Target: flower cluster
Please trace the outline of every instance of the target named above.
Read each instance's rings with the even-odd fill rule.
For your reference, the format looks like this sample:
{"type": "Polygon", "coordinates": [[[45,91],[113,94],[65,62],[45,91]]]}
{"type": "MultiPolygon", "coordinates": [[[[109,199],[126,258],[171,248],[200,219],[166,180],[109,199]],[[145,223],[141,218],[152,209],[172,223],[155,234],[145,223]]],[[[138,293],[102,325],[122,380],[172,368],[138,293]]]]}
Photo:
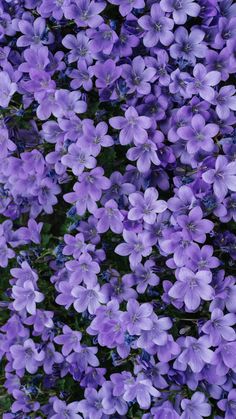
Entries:
{"type": "Polygon", "coordinates": [[[234,263],[236,259],[236,113],[236,3],[228,0],[0,0],[0,353],[1,361],[0,416],[4,419],[52,418],[93,419],[120,418],[153,419],[236,419],[236,277],[234,263]]]}

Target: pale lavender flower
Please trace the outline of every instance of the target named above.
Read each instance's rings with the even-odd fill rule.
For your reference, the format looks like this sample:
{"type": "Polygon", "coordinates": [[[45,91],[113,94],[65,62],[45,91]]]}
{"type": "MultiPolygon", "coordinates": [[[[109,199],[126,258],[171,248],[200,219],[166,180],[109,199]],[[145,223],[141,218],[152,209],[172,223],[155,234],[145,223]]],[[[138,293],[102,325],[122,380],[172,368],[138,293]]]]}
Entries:
{"type": "Polygon", "coordinates": [[[100,287],[98,284],[94,286],[95,285],[89,284],[86,288],[82,286],[77,285],[74,289],[73,287],[72,294],[74,298],[75,296],[74,306],[75,310],[80,313],[84,312],[87,308],[90,314],[95,314],[95,313],[97,309],[101,304],[101,303],[105,303],[105,299],[103,294],[100,291],[100,287]]]}
{"type": "Polygon", "coordinates": [[[17,90],[17,85],[14,81],[13,83],[9,75],[6,71],[1,71],[0,74],[0,106],[4,108],[7,108],[11,100],[11,98],[13,95],[17,90]]]}
{"type": "Polygon", "coordinates": [[[140,305],[136,300],[130,299],[127,304],[127,312],[125,312],[123,316],[123,320],[130,335],[140,335],[142,330],[151,330],[153,323],[151,319],[152,311],[153,313],[153,308],[151,304],[145,303],[140,305]]]}
{"type": "Polygon", "coordinates": [[[27,280],[21,285],[14,285],[12,289],[12,296],[14,299],[13,306],[16,311],[21,311],[25,309],[29,313],[33,315],[36,313],[36,303],[42,302],[44,299],[44,295],[35,289],[33,282],[31,280],[27,280]]]}
{"type": "Polygon", "coordinates": [[[128,256],[129,254],[129,259],[131,266],[135,268],[137,264],[141,262],[142,258],[147,256],[151,253],[152,249],[152,243],[149,236],[149,233],[146,232],[137,234],[133,232],[124,229],[123,234],[124,240],[125,238],[126,243],[119,244],[115,249],[115,253],[116,253],[122,256],[128,256]]]}
{"type": "Polygon", "coordinates": [[[99,219],[97,226],[97,229],[98,233],[102,233],[106,232],[109,228],[115,233],[120,234],[123,230],[123,224],[122,222],[124,218],[120,211],[118,210],[118,206],[116,202],[114,200],[110,200],[105,203],[105,204],[104,208],[99,208],[94,212],[94,216],[99,219]]]}
{"type": "Polygon", "coordinates": [[[148,15],[142,16],[138,21],[140,26],[147,31],[144,35],[143,42],[145,46],[149,48],[156,46],[159,40],[164,46],[168,46],[173,42],[174,36],[171,30],[173,29],[174,23],[172,19],[166,17],[159,4],[157,3],[151,6],[150,16],[148,15]]]}
{"type": "Polygon", "coordinates": [[[82,419],[81,415],[78,414],[79,410],[78,406],[78,402],[74,402],[70,403],[67,405],[64,401],[60,400],[57,398],[53,403],[53,410],[56,413],[49,417],[51,417],[51,419],[60,419],[63,417],[70,419],[82,419]]]}
{"type": "Polygon", "coordinates": [[[153,224],[156,220],[157,214],[161,213],[165,211],[167,207],[167,203],[162,200],[158,200],[158,196],[159,196],[158,192],[155,188],[151,187],[151,188],[146,189],[143,196],[140,192],[133,193],[129,196],[129,200],[132,206],[133,207],[129,210],[128,217],[131,220],[136,220],[143,219],[143,221],[149,224],[153,224]]]}
{"type": "Polygon", "coordinates": [[[203,173],[202,176],[203,180],[208,184],[213,184],[213,190],[216,196],[221,202],[227,194],[228,190],[236,192],[236,163],[234,162],[229,163],[226,157],[222,155],[219,155],[216,160],[214,169],[210,169],[203,173]]]}
{"type": "Polygon", "coordinates": [[[212,280],[212,275],[210,271],[202,270],[195,273],[188,268],[182,266],[178,273],[178,279],[171,288],[168,293],[169,296],[175,299],[178,299],[184,302],[186,307],[189,311],[193,311],[197,309],[200,305],[201,299],[207,301],[212,300],[214,295],[213,288],[209,284],[212,280]]]}
{"type": "Polygon", "coordinates": [[[131,106],[125,112],[125,117],[118,117],[120,116],[110,118],[109,122],[112,127],[121,130],[119,138],[121,145],[126,145],[134,142],[138,144],[143,143],[147,140],[147,134],[146,130],[151,127],[151,123],[152,123],[150,118],[145,116],[139,116],[135,108],[131,106]]]}
{"type": "Polygon", "coordinates": [[[197,17],[199,14],[201,9],[199,5],[193,0],[161,0],[160,5],[163,11],[168,13],[172,12],[173,16],[174,22],[179,25],[184,24],[187,20],[187,15],[193,17],[197,17]]]}
{"type": "Polygon", "coordinates": [[[10,346],[10,352],[13,358],[13,367],[16,371],[21,370],[25,368],[30,374],[34,374],[42,364],[42,362],[44,359],[44,352],[42,351],[38,352],[32,339],[26,339],[22,346],[18,344],[10,346]]]}
{"type": "Polygon", "coordinates": [[[206,398],[204,394],[200,392],[197,391],[192,395],[191,400],[187,399],[186,398],[181,401],[181,406],[184,411],[179,418],[184,419],[201,419],[204,417],[209,417],[211,413],[211,408],[210,404],[206,402],[206,398]]]}
{"type": "Polygon", "coordinates": [[[65,357],[66,356],[73,351],[75,352],[79,352],[81,348],[81,343],[80,343],[82,336],[81,332],[77,331],[73,331],[69,326],[65,325],[62,330],[63,334],[55,337],[54,340],[57,344],[62,345],[62,353],[65,357]]]}

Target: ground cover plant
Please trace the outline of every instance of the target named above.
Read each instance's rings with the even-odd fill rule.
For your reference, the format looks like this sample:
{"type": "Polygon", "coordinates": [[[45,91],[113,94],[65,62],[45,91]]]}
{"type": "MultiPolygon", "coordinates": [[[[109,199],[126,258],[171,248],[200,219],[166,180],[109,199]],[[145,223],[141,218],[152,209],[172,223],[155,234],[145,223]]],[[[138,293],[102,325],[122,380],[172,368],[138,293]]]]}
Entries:
{"type": "Polygon", "coordinates": [[[166,419],[236,418],[236,281],[235,270],[236,248],[236,94],[235,83],[236,61],[236,4],[230,0],[0,0],[0,367],[0,417],[7,419],[51,418],[118,419],[166,419]]]}

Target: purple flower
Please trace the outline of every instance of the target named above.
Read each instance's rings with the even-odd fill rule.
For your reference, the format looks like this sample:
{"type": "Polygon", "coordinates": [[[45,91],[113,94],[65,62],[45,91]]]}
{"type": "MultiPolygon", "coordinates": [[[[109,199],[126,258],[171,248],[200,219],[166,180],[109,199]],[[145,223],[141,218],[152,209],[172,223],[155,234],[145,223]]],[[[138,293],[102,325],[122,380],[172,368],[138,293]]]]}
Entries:
{"type": "Polygon", "coordinates": [[[179,419],[180,417],[174,409],[172,405],[169,401],[165,401],[160,407],[155,407],[151,409],[151,411],[154,415],[155,413],[155,419],[161,419],[166,416],[169,419],[179,419]]]}
{"type": "Polygon", "coordinates": [[[145,3],[144,0],[121,0],[123,1],[117,0],[109,0],[110,3],[119,6],[119,11],[122,16],[127,16],[134,8],[137,9],[141,9],[145,7],[145,3]]]}
{"type": "Polygon", "coordinates": [[[46,29],[46,24],[45,19],[39,17],[34,21],[33,25],[27,20],[20,20],[18,24],[20,32],[24,34],[18,38],[17,41],[17,46],[21,47],[25,47],[27,46],[41,44],[39,43],[46,44],[50,44],[54,41],[54,37],[53,34],[46,29]]]}
{"type": "Polygon", "coordinates": [[[230,326],[234,326],[236,321],[236,315],[229,313],[225,315],[220,309],[214,309],[211,314],[211,319],[204,324],[202,328],[203,332],[209,335],[211,341],[213,346],[219,345],[222,341],[223,338],[227,341],[234,341],[236,337],[235,330],[230,326]]]}
{"type": "Polygon", "coordinates": [[[98,2],[86,0],[77,0],[77,3],[70,3],[64,7],[64,14],[67,19],[73,19],[79,27],[86,27],[88,26],[93,28],[99,26],[103,22],[103,18],[98,14],[103,11],[106,6],[105,2],[98,2]]]}
{"type": "Polygon", "coordinates": [[[139,305],[137,301],[133,299],[130,299],[127,304],[127,312],[125,312],[123,316],[123,320],[126,326],[128,332],[132,335],[140,335],[142,330],[150,330],[152,327],[153,323],[150,317],[151,317],[153,310],[152,304],[146,303],[139,305]]]}
{"type": "Polygon", "coordinates": [[[140,192],[133,193],[129,196],[129,200],[132,206],[133,207],[129,210],[128,217],[131,220],[136,220],[143,219],[143,221],[149,224],[155,224],[157,214],[161,213],[165,211],[167,207],[167,203],[162,200],[158,200],[158,192],[154,187],[146,189],[143,196],[140,192]]]}
{"type": "Polygon", "coordinates": [[[151,381],[147,379],[142,379],[142,378],[138,376],[136,380],[125,386],[124,400],[128,402],[133,401],[135,398],[141,409],[149,409],[151,402],[151,395],[155,397],[159,397],[160,396],[160,392],[154,387],[152,385],[151,381]]]}
{"type": "Polygon", "coordinates": [[[63,46],[71,51],[68,56],[68,61],[69,63],[78,62],[79,65],[80,63],[84,62],[89,65],[93,63],[91,52],[89,48],[90,48],[90,42],[84,31],[80,31],[77,35],[76,37],[73,35],[69,34],[64,37],[62,41],[63,46]]]}
{"type": "Polygon", "coordinates": [[[101,51],[103,51],[104,54],[109,55],[111,52],[114,44],[118,39],[118,37],[115,31],[113,31],[111,27],[103,23],[97,28],[99,29],[91,29],[87,30],[87,34],[91,40],[90,44],[90,48],[91,52],[95,54],[101,51]]]}
{"type": "Polygon", "coordinates": [[[90,124],[86,124],[83,129],[84,134],[82,138],[80,140],[81,145],[85,148],[89,146],[91,153],[93,156],[97,156],[100,152],[103,146],[104,147],[108,147],[113,146],[114,142],[111,136],[107,134],[108,129],[108,125],[104,122],[103,121],[98,123],[96,127],[94,125],[90,124]]]}
{"type": "Polygon", "coordinates": [[[79,419],[83,418],[78,414],[79,409],[78,406],[78,402],[74,402],[70,403],[67,405],[66,404],[64,401],[60,400],[57,398],[53,403],[53,409],[56,414],[51,415],[51,419],[61,419],[62,416],[67,418],[70,419],[79,419]]]}
{"type": "Polygon", "coordinates": [[[125,80],[126,84],[129,89],[127,93],[132,93],[136,92],[141,95],[148,95],[151,91],[151,86],[150,84],[154,78],[156,72],[155,68],[150,67],[146,68],[144,59],[140,56],[136,56],[132,61],[132,65],[124,64],[122,67],[122,76],[125,80]]]}
{"type": "Polygon", "coordinates": [[[0,266],[4,268],[7,267],[8,263],[8,259],[12,259],[15,255],[15,252],[11,249],[7,247],[6,241],[4,237],[0,237],[0,266]]]}
{"type": "Polygon", "coordinates": [[[79,100],[81,97],[81,93],[77,91],[75,91],[69,92],[68,90],[64,89],[60,89],[56,91],[55,95],[55,99],[56,105],[57,105],[53,111],[54,116],[59,117],[64,117],[68,118],[73,117],[75,113],[83,113],[87,110],[87,105],[85,101],[81,100],[79,100]]]}
{"type": "Polygon", "coordinates": [[[219,71],[213,71],[207,72],[206,68],[203,64],[199,63],[194,66],[193,73],[194,79],[187,87],[187,92],[191,94],[199,94],[201,98],[209,102],[211,102],[213,99],[215,95],[215,91],[212,87],[212,86],[216,86],[220,81],[221,80],[221,76],[219,71]]]}
{"type": "Polygon", "coordinates": [[[62,363],[64,358],[63,357],[60,353],[55,351],[55,347],[54,347],[53,343],[48,343],[44,348],[44,353],[43,368],[46,374],[52,374],[53,370],[53,366],[55,363],[58,364],[62,363]]]}
{"type": "Polygon", "coordinates": [[[129,256],[129,260],[132,268],[136,268],[137,264],[141,262],[142,258],[147,256],[151,253],[152,249],[152,243],[149,236],[147,232],[137,234],[133,232],[123,229],[123,236],[126,242],[118,245],[115,249],[115,253],[116,253],[122,256],[129,256]]]}
{"type": "Polygon", "coordinates": [[[98,393],[95,389],[91,388],[86,388],[84,393],[85,399],[78,402],[78,411],[82,413],[84,418],[87,417],[85,418],[93,419],[91,418],[101,419],[103,415],[103,409],[102,404],[103,396],[102,391],[101,389],[98,393]]]}
{"type": "Polygon", "coordinates": [[[175,32],[175,39],[176,43],[171,45],[170,49],[170,53],[171,57],[175,59],[182,58],[186,60],[194,66],[196,62],[196,58],[202,58],[205,56],[207,49],[206,45],[203,44],[202,41],[205,35],[205,33],[199,29],[192,29],[189,35],[187,29],[183,27],[179,27],[175,32]]]}
{"type": "Polygon", "coordinates": [[[74,298],[75,296],[74,306],[75,310],[80,313],[84,312],[87,308],[90,314],[95,314],[95,313],[97,309],[101,304],[105,302],[105,299],[103,295],[100,291],[100,287],[99,285],[95,285],[89,284],[86,288],[82,286],[77,285],[74,289],[73,287],[72,294],[74,298]]]}
{"type": "Polygon", "coordinates": [[[211,405],[206,402],[206,398],[204,394],[200,392],[197,391],[192,395],[191,400],[187,399],[183,399],[181,402],[181,406],[184,412],[181,414],[180,418],[183,419],[200,419],[203,417],[209,417],[211,413],[211,405]]]}
{"type": "Polygon", "coordinates": [[[11,99],[11,98],[13,95],[17,90],[17,85],[14,81],[13,83],[9,75],[6,71],[1,71],[0,74],[0,106],[4,108],[7,108],[11,99]]]}
{"type": "Polygon", "coordinates": [[[61,20],[63,16],[63,3],[67,4],[66,3],[64,0],[43,0],[42,3],[39,8],[41,16],[45,17],[49,17],[52,15],[57,20],[61,20]]]}
{"type": "Polygon", "coordinates": [[[114,391],[112,382],[108,381],[106,381],[103,385],[102,387],[104,395],[103,396],[102,405],[105,412],[105,413],[109,415],[114,414],[117,412],[119,415],[124,415],[126,414],[128,410],[128,406],[126,402],[124,401],[122,396],[117,396],[113,394],[114,391]]]}
{"type": "Polygon", "coordinates": [[[217,404],[220,409],[225,412],[225,419],[232,419],[235,417],[236,411],[236,391],[235,389],[231,389],[228,394],[228,397],[229,398],[220,400],[217,404]]]}
{"type": "Polygon", "coordinates": [[[200,249],[198,245],[195,245],[189,254],[190,260],[186,264],[186,266],[195,271],[199,270],[203,270],[212,269],[218,267],[220,264],[220,260],[214,256],[213,255],[214,248],[213,247],[209,245],[205,245],[200,249]]]}
{"type": "Polygon", "coordinates": [[[175,361],[174,363],[174,367],[180,370],[185,371],[188,365],[195,374],[201,372],[206,363],[209,364],[213,363],[213,358],[214,352],[209,349],[210,343],[206,336],[201,337],[198,339],[190,336],[186,336],[188,337],[184,338],[183,349],[181,353],[175,361]]]}
{"type": "Polygon", "coordinates": [[[62,353],[65,357],[66,356],[73,351],[75,352],[79,352],[81,348],[81,344],[80,341],[82,337],[82,334],[78,331],[73,331],[69,326],[65,325],[64,327],[63,325],[63,334],[55,337],[54,340],[57,344],[62,345],[62,353]]]}
{"type": "Polygon", "coordinates": [[[170,29],[173,29],[174,23],[171,19],[166,17],[159,4],[153,4],[150,12],[150,16],[146,15],[141,17],[138,22],[141,27],[147,31],[144,36],[143,41],[144,45],[148,47],[153,47],[160,41],[164,46],[168,46],[173,42],[174,36],[170,29]]]}
{"type": "Polygon", "coordinates": [[[36,303],[42,302],[44,299],[44,295],[35,289],[33,282],[31,280],[27,280],[21,285],[14,285],[12,289],[12,296],[14,299],[13,306],[16,311],[21,311],[25,309],[29,313],[33,315],[36,313],[36,303]]]}
{"type": "Polygon", "coordinates": [[[10,346],[10,352],[13,358],[13,367],[16,371],[21,370],[25,368],[30,374],[34,374],[38,369],[41,364],[42,366],[42,362],[44,358],[44,351],[38,352],[32,339],[26,339],[22,346],[18,344],[10,346]]]}
{"type": "Polygon", "coordinates": [[[189,311],[193,311],[197,309],[200,305],[201,299],[207,301],[212,300],[214,295],[213,289],[209,284],[212,279],[212,275],[210,271],[202,270],[195,273],[188,268],[182,266],[178,273],[178,278],[167,294],[173,298],[178,299],[184,302],[186,307],[189,311]]]}
{"type": "Polygon", "coordinates": [[[228,163],[226,156],[219,155],[216,160],[215,165],[215,169],[210,169],[203,173],[202,176],[203,180],[208,184],[213,184],[213,190],[217,198],[221,201],[224,199],[228,191],[228,190],[236,192],[236,163],[234,162],[228,163]]]}
{"type": "Polygon", "coordinates": [[[89,253],[83,253],[78,259],[78,261],[74,260],[73,260],[66,262],[66,266],[68,270],[72,272],[71,277],[71,283],[75,284],[75,285],[79,284],[83,281],[86,285],[91,284],[95,285],[97,281],[97,275],[100,271],[100,268],[97,262],[94,261],[89,253]]]}
{"type": "Polygon", "coordinates": [[[82,61],[77,63],[77,69],[74,69],[70,72],[69,77],[73,79],[70,84],[71,88],[75,90],[76,89],[80,88],[81,86],[87,91],[91,91],[93,86],[93,83],[92,78],[94,75],[94,70],[92,66],[88,67],[85,61],[82,61]]]}
{"type": "Polygon", "coordinates": [[[182,227],[183,231],[189,239],[189,240],[193,240],[198,242],[200,243],[204,243],[206,239],[206,233],[208,233],[212,230],[214,226],[213,222],[207,219],[202,219],[203,215],[201,208],[197,206],[192,209],[191,210],[188,215],[179,215],[177,218],[177,222],[180,227],[182,227]]]}
{"type": "Polygon", "coordinates": [[[77,176],[81,174],[84,170],[86,168],[91,169],[95,167],[96,165],[96,160],[93,156],[92,157],[88,151],[81,148],[78,143],[74,143],[76,144],[71,144],[68,149],[68,154],[64,155],[61,159],[62,164],[72,169],[72,172],[77,176]]]}
{"type": "Polygon", "coordinates": [[[138,160],[137,161],[137,166],[138,170],[142,173],[148,172],[150,168],[152,163],[157,166],[160,165],[160,161],[157,154],[157,148],[154,142],[150,141],[151,140],[146,140],[144,143],[131,148],[127,151],[127,158],[132,161],[138,160]]]}
{"type": "Polygon", "coordinates": [[[160,4],[161,8],[164,12],[173,13],[173,18],[175,23],[179,25],[184,24],[187,20],[187,15],[188,15],[192,17],[197,17],[199,14],[201,9],[199,5],[192,0],[161,0],[160,4]]]}
{"type": "Polygon", "coordinates": [[[104,208],[100,208],[95,211],[94,213],[95,217],[99,219],[97,226],[97,230],[99,233],[103,233],[107,231],[109,228],[115,233],[120,234],[123,230],[123,224],[122,222],[124,218],[120,211],[118,210],[118,206],[116,202],[113,200],[108,200],[105,205],[104,208]]]}
{"type": "Polygon", "coordinates": [[[191,121],[191,126],[182,127],[177,130],[177,134],[187,142],[187,150],[190,154],[195,153],[202,149],[209,152],[213,150],[214,144],[213,137],[215,137],[219,130],[219,127],[215,124],[205,124],[204,118],[200,115],[194,115],[191,121]]]}
{"type": "Polygon", "coordinates": [[[37,196],[39,203],[42,207],[46,213],[50,214],[54,211],[52,207],[57,203],[57,199],[55,195],[59,194],[61,188],[48,177],[44,177],[41,181],[37,187],[36,185],[33,191],[33,196],[37,196]]]}
{"type": "Polygon", "coordinates": [[[134,107],[129,107],[125,112],[125,117],[113,117],[109,119],[109,122],[112,127],[121,130],[119,137],[120,143],[122,145],[126,145],[132,142],[140,144],[140,143],[144,143],[147,139],[147,134],[146,129],[151,128],[151,118],[144,116],[139,116],[137,112],[134,107]]]}
{"type": "Polygon", "coordinates": [[[216,112],[220,119],[224,120],[228,118],[230,115],[230,110],[236,111],[236,95],[234,95],[236,91],[235,87],[232,85],[228,85],[220,88],[219,92],[216,92],[214,97],[212,101],[213,104],[216,105],[216,112]]]}
{"type": "Polygon", "coordinates": [[[133,274],[129,274],[124,276],[124,279],[127,278],[128,282],[132,284],[136,285],[137,292],[142,294],[145,293],[148,286],[154,286],[158,284],[159,282],[159,277],[153,272],[155,268],[155,262],[152,260],[148,260],[143,264],[145,265],[139,264],[137,265],[133,274]]]}
{"type": "Polygon", "coordinates": [[[94,67],[94,74],[97,78],[96,82],[96,86],[99,88],[105,88],[113,84],[121,75],[122,71],[122,67],[120,66],[118,67],[114,61],[110,59],[108,59],[103,63],[97,62],[94,67]]]}
{"type": "Polygon", "coordinates": [[[107,190],[110,186],[110,181],[104,175],[103,177],[104,171],[101,167],[96,167],[96,168],[90,171],[91,172],[82,173],[79,177],[80,184],[78,185],[77,192],[81,194],[82,197],[88,195],[94,200],[96,201],[100,199],[102,194],[102,190],[107,190]]]}

